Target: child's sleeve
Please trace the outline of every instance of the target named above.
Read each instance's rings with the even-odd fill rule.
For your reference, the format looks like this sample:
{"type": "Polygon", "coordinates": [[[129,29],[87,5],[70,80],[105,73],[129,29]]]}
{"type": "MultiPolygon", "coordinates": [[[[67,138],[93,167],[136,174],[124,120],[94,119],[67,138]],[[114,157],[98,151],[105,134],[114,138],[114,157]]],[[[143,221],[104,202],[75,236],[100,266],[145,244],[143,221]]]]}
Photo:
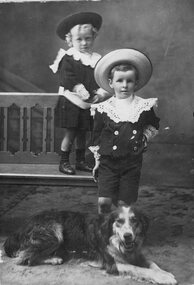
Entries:
{"type": "Polygon", "coordinates": [[[74,63],[72,58],[67,58],[69,57],[64,56],[59,66],[59,74],[60,86],[64,86],[64,90],[69,90],[70,92],[74,92],[83,100],[87,100],[90,96],[89,92],[86,89],[84,85],[79,82],[78,81],[74,67],[74,63]]]}
{"type": "Polygon", "coordinates": [[[68,56],[64,56],[59,65],[59,69],[58,72],[59,76],[60,86],[63,86],[65,90],[73,91],[74,86],[77,84],[78,84],[74,68],[73,64],[73,60],[72,59],[67,57],[68,56]]]}
{"type": "Polygon", "coordinates": [[[91,145],[89,148],[90,151],[94,154],[94,158],[97,159],[101,158],[100,157],[99,151],[100,147],[100,138],[102,130],[104,127],[104,122],[102,114],[95,110],[94,118],[93,122],[94,122],[92,134],[91,145]]]}
{"type": "Polygon", "coordinates": [[[154,111],[153,106],[150,111],[146,112],[146,120],[144,129],[143,133],[148,141],[149,141],[153,138],[158,134],[159,126],[159,122],[160,120],[156,115],[154,111]]]}

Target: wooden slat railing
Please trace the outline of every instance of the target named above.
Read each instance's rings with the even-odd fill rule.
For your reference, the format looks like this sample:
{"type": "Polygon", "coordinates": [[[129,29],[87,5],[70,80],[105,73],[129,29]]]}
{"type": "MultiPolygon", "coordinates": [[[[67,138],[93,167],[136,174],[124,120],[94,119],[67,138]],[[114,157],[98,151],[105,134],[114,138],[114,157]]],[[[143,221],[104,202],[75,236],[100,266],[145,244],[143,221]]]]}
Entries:
{"type": "Polygon", "coordinates": [[[56,163],[58,160],[56,141],[55,118],[55,108],[59,95],[54,93],[53,94],[43,93],[0,93],[0,110],[1,114],[0,125],[0,138],[1,142],[0,147],[0,163],[56,163]]]}
{"type": "Polygon", "coordinates": [[[96,187],[91,174],[89,174],[77,171],[76,175],[69,176],[59,172],[58,166],[59,162],[59,153],[60,145],[63,134],[60,129],[55,127],[55,109],[59,95],[54,93],[9,93],[0,93],[0,184],[32,184],[72,186],[89,187],[96,187]]]}

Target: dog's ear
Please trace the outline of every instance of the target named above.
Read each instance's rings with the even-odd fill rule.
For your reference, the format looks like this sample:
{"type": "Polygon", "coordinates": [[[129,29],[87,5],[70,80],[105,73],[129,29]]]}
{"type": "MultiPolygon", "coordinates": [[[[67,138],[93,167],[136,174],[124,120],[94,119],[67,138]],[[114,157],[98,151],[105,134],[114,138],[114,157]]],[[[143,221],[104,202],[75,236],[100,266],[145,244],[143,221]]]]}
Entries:
{"type": "Polygon", "coordinates": [[[112,213],[101,215],[99,215],[99,221],[100,225],[99,225],[101,236],[101,237],[104,241],[107,245],[108,244],[110,236],[112,235],[113,231],[112,227],[114,220],[114,212],[110,212],[112,213]]]}
{"type": "Polygon", "coordinates": [[[88,224],[87,233],[87,239],[92,249],[94,247],[95,249],[97,242],[97,226],[95,222],[91,222],[88,224]]]}
{"type": "Polygon", "coordinates": [[[149,219],[145,214],[141,213],[140,216],[140,220],[142,224],[143,232],[145,235],[147,233],[149,226],[149,219]]]}

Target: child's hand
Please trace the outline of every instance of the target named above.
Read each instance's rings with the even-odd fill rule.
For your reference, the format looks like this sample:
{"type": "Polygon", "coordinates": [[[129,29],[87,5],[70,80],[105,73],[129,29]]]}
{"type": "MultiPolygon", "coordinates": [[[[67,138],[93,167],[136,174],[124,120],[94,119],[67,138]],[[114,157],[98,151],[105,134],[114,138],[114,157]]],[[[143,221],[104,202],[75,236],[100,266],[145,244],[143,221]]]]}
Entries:
{"type": "Polygon", "coordinates": [[[147,149],[148,144],[147,139],[148,138],[144,135],[143,136],[142,142],[143,144],[144,149],[143,147],[143,151],[144,153],[147,149]]]}
{"type": "Polygon", "coordinates": [[[96,182],[98,181],[98,169],[100,164],[100,160],[98,159],[95,160],[95,165],[92,172],[93,178],[95,183],[96,182]]]}
{"type": "Polygon", "coordinates": [[[136,143],[134,147],[133,148],[133,154],[135,155],[139,155],[147,150],[147,145],[148,145],[146,136],[144,134],[142,138],[142,139],[137,142],[136,143]]]}
{"type": "Polygon", "coordinates": [[[98,95],[94,95],[93,97],[88,100],[88,102],[92,104],[99,103],[100,101],[98,95]]]}
{"type": "Polygon", "coordinates": [[[108,93],[108,92],[101,88],[100,88],[95,91],[95,95],[94,97],[98,103],[101,102],[102,102],[110,98],[111,96],[112,98],[112,94],[108,93]]]}
{"type": "Polygon", "coordinates": [[[83,84],[78,84],[74,86],[73,91],[77,93],[77,94],[81,99],[85,101],[85,100],[89,99],[90,95],[89,92],[88,92],[83,84]]]}

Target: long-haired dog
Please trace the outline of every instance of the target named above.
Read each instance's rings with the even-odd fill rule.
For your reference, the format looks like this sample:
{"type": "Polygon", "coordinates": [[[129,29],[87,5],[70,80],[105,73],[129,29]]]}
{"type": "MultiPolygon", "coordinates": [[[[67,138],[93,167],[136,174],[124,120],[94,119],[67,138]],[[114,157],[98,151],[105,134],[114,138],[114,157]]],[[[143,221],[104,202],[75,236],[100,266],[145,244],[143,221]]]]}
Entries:
{"type": "Polygon", "coordinates": [[[148,227],[148,219],[141,213],[132,207],[121,207],[110,214],[103,216],[92,217],[88,214],[68,211],[46,211],[34,216],[20,229],[6,240],[4,244],[5,253],[10,257],[17,257],[17,263],[21,265],[27,265],[31,266],[43,263],[49,264],[61,264],[65,259],[69,252],[74,251],[81,255],[84,251],[90,259],[96,253],[102,262],[102,267],[107,273],[114,274],[123,274],[128,275],[132,278],[141,281],[145,281],[160,284],[166,284],[173,285],[177,283],[173,275],[159,268],[155,263],[148,261],[142,253],[141,249],[148,227]]]}

